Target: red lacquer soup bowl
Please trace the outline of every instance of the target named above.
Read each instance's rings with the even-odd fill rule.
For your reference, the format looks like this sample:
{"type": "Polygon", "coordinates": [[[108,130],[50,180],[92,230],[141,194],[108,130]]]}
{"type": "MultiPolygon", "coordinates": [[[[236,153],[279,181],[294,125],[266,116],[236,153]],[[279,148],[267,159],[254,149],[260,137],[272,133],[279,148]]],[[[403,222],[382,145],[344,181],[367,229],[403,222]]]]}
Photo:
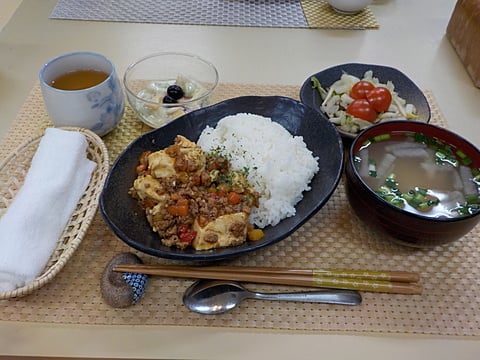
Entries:
{"type": "MultiPolygon", "coordinates": [[[[388,234],[386,238],[408,246],[419,247],[430,247],[444,244],[457,240],[472,230],[480,219],[480,152],[478,148],[462,137],[448,130],[431,124],[409,121],[392,121],[372,126],[358,135],[352,144],[346,164],[346,191],[349,202],[357,216],[369,226],[388,234]],[[388,160],[394,165],[384,166],[382,152],[387,153],[395,143],[401,148],[403,142],[417,143],[429,154],[433,154],[432,164],[426,165],[419,155],[410,155],[411,166],[405,167],[410,176],[416,173],[422,186],[401,190],[395,171],[401,167],[393,163],[397,158],[388,160]],[[444,180],[446,175],[454,179],[466,179],[465,186],[455,185],[456,196],[461,192],[460,201],[451,202],[450,189],[446,189],[448,196],[430,196],[431,192],[425,182],[432,173],[427,172],[431,166],[440,166],[441,171],[449,165],[459,171],[462,166],[462,175],[447,175],[442,172],[434,173],[439,179],[444,180]],[[374,189],[368,176],[379,177],[373,181],[377,185],[374,189]],[[381,175],[377,174],[381,167],[390,169],[381,175]],[[436,209],[445,209],[445,213],[436,213],[436,209]],[[389,146],[378,144],[389,140],[389,146]],[[377,143],[377,148],[371,147],[373,143],[377,143]],[[468,187],[469,194],[464,193],[468,187]],[[446,217],[446,213],[454,215],[446,217]],[[370,152],[364,152],[369,148],[370,152]]],[[[432,190],[441,185],[432,184],[432,190]]],[[[397,150],[397,155],[403,153],[397,150]]]]}

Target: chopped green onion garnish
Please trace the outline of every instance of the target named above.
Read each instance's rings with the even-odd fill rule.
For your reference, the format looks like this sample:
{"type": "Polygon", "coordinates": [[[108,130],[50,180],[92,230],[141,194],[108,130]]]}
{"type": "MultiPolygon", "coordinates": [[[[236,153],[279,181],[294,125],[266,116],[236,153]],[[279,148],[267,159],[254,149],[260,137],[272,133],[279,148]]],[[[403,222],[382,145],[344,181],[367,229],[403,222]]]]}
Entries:
{"type": "Polygon", "coordinates": [[[374,142],[378,142],[390,139],[391,137],[391,135],[387,133],[385,134],[378,135],[373,137],[372,140],[374,142]]]}
{"type": "Polygon", "coordinates": [[[461,160],[463,164],[463,165],[468,166],[472,164],[473,160],[471,158],[467,157],[465,158],[464,158],[461,160]]]}
{"type": "Polygon", "coordinates": [[[465,199],[468,204],[480,204],[480,195],[476,194],[465,195],[465,199]]]}
{"type": "Polygon", "coordinates": [[[402,209],[405,207],[405,203],[401,198],[397,197],[396,197],[390,201],[391,204],[399,208],[403,208],[402,209]]]}
{"type": "Polygon", "coordinates": [[[463,151],[459,150],[457,150],[456,153],[457,156],[462,159],[466,158],[467,156],[463,151]]]}
{"type": "Polygon", "coordinates": [[[423,202],[419,204],[417,208],[420,211],[424,211],[429,210],[430,206],[431,207],[428,202],[423,202]]]}
{"type": "Polygon", "coordinates": [[[416,188],[416,192],[424,197],[426,195],[428,190],[423,188],[416,188]]]}
{"type": "Polygon", "coordinates": [[[454,153],[461,159],[461,161],[464,165],[468,166],[473,162],[471,158],[466,155],[462,150],[458,150],[454,153]]]}
{"type": "Polygon", "coordinates": [[[397,183],[395,174],[391,173],[385,180],[385,185],[392,189],[394,189],[398,187],[398,183],[397,183]]]}
{"type": "Polygon", "coordinates": [[[420,133],[415,133],[414,136],[415,141],[420,142],[427,143],[426,138],[427,140],[426,136],[420,133]]]}

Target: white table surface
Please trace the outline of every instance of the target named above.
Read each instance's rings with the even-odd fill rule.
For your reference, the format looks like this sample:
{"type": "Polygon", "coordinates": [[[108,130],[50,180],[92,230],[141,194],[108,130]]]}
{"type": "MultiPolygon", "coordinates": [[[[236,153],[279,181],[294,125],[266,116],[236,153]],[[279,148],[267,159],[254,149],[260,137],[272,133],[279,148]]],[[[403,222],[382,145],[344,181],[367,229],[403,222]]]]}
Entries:
{"type": "MultiPolygon", "coordinates": [[[[56,0],[24,0],[11,19],[0,31],[0,137],[4,136],[36,81],[40,67],[49,59],[65,52],[83,50],[100,52],[112,59],[120,74],[137,58],[155,51],[183,51],[195,53],[213,62],[218,68],[222,82],[294,85],[300,85],[309,75],[329,66],[349,62],[377,63],[396,67],[414,80],[420,88],[432,91],[451,128],[480,146],[479,118],[480,110],[480,90],[475,87],[444,33],[455,4],[455,0],[375,0],[371,8],[380,24],[380,29],[360,31],[168,25],[50,20],[49,16],[56,0]]],[[[191,327],[59,325],[36,323],[0,322],[0,355],[178,359],[307,359],[320,358],[342,359],[353,357],[357,359],[480,359],[480,337],[460,338],[397,334],[348,335],[329,333],[300,333],[191,327]]]]}

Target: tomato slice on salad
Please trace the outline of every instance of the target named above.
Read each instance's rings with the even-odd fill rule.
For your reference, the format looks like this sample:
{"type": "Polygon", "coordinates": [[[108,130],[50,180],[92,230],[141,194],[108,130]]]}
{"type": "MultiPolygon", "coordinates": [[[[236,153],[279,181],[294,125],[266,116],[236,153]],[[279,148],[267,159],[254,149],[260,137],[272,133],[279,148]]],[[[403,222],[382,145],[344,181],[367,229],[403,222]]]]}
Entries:
{"type": "Polygon", "coordinates": [[[370,91],[366,94],[366,98],[373,108],[378,112],[384,112],[388,110],[392,101],[392,96],[390,92],[387,88],[379,86],[370,91]]]}
{"type": "Polygon", "coordinates": [[[350,97],[354,99],[364,99],[366,98],[368,93],[374,89],[375,89],[375,85],[368,81],[362,80],[354,84],[350,92],[350,97]]]}
{"type": "Polygon", "coordinates": [[[365,99],[359,99],[355,100],[346,108],[346,113],[357,118],[365,120],[369,122],[374,122],[377,117],[377,113],[370,103],[365,99]]]}

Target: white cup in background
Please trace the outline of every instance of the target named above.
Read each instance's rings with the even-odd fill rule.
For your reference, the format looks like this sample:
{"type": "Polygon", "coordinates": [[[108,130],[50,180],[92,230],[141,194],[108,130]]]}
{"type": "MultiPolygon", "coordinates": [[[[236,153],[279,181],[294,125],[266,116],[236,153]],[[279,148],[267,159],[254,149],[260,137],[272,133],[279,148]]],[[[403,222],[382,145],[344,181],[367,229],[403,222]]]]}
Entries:
{"type": "Polygon", "coordinates": [[[57,126],[72,126],[90,129],[100,136],[105,135],[116,127],[123,115],[124,109],[124,97],[120,82],[112,62],[103,55],[91,52],[73,52],[56,57],[45,64],[39,72],[41,88],[46,109],[51,121],[57,126]]]}
{"type": "Polygon", "coordinates": [[[337,13],[349,15],[358,13],[371,4],[373,0],[327,0],[327,1],[337,13]]]}

